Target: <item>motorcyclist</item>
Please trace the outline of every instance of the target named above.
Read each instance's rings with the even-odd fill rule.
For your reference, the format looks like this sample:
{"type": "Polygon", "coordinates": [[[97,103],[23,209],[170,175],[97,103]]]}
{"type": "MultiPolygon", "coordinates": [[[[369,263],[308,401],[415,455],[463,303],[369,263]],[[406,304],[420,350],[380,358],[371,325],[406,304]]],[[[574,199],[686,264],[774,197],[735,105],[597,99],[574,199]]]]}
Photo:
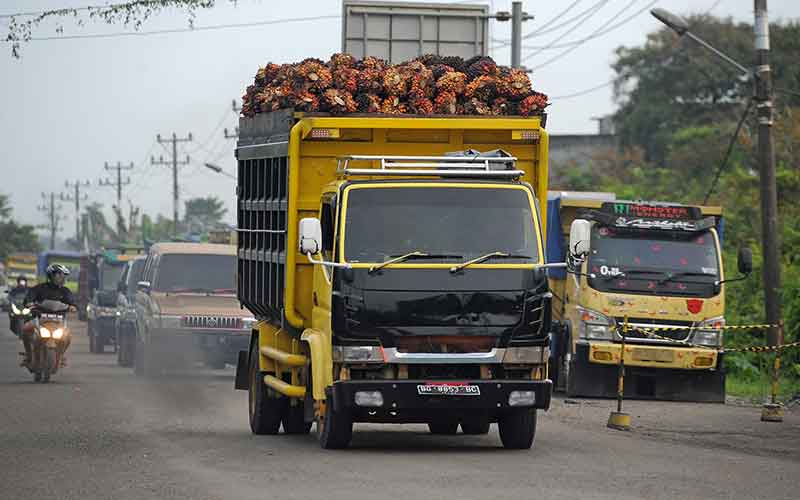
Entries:
{"type": "MultiPolygon", "coordinates": [[[[13,289],[9,289],[7,293],[10,299],[13,297],[17,297],[17,294],[20,294],[20,296],[25,297],[27,293],[28,289],[28,285],[27,278],[23,275],[18,276],[16,281],[17,285],[13,289]]],[[[13,315],[13,309],[10,308],[8,313],[9,317],[9,321],[12,326],[12,331],[14,330],[13,315]]],[[[19,332],[15,331],[15,334],[19,335],[19,332]]]]}
{"type": "MultiPolygon", "coordinates": [[[[71,273],[65,266],[56,263],[48,266],[46,270],[47,282],[36,285],[29,290],[25,300],[25,304],[38,304],[46,300],[58,301],[70,306],[71,311],[77,310],[76,301],[71,291],[64,286],[65,278],[71,273]]],[[[24,366],[29,366],[31,361],[31,342],[32,336],[35,330],[35,324],[33,320],[24,323],[22,338],[25,350],[25,357],[22,364],[24,366]]],[[[66,357],[66,351],[69,346],[69,338],[67,338],[66,343],[63,347],[62,361],[65,365],[66,357]]]]}

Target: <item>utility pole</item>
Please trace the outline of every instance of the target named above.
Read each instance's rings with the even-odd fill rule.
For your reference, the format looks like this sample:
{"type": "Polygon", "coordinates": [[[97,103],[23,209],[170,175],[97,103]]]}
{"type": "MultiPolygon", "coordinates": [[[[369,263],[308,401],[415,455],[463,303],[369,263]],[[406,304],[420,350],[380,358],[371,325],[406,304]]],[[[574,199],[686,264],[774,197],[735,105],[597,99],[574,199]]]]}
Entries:
{"type": "Polygon", "coordinates": [[[81,233],[80,226],[81,228],[80,203],[82,201],[86,201],[89,197],[84,193],[82,196],[80,192],[81,187],[89,187],[90,182],[87,180],[82,183],[77,179],[73,184],[68,181],[65,182],[65,188],[74,188],[74,195],[66,194],[67,195],[61,194],[61,201],[73,201],[75,205],[75,239],[78,245],[81,246],[81,233]]]}
{"type": "MultiPolygon", "coordinates": [[[[772,136],[773,114],[771,71],[769,60],[769,30],[767,10],[767,0],[754,0],[755,13],[754,38],[756,55],[755,82],[755,99],[758,121],[758,158],[760,174],[762,225],[763,276],[765,295],[765,310],[767,324],[778,324],[781,319],[780,288],[780,260],[778,240],[777,194],[775,164],[772,136]]],[[[776,327],[768,330],[768,345],[776,345],[782,343],[782,328],[776,327]]]]}
{"type": "Polygon", "coordinates": [[[58,212],[62,207],[56,204],[56,193],[52,192],[48,195],[42,192],[43,204],[37,207],[39,210],[45,213],[48,219],[48,223],[44,227],[50,231],[50,250],[54,250],[55,246],[56,234],[61,229],[59,224],[63,218],[58,212]]]}
{"type": "Polygon", "coordinates": [[[151,157],[151,164],[156,165],[172,165],[173,173],[173,235],[177,235],[178,231],[179,215],[179,199],[178,176],[178,166],[188,164],[190,160],[187,154],[185,161],[178,161],[177,156],[177,144],[181,142],[188,142],[192,141],[192,135],[190,132],[186,138],[178,138],[174,132],[171,138],[163,140],[159,133],[156,140],[161,144],[172,143],[172,162],[165,161],[161,156],[157,162],[155,158],[151,157]]]}
{"type": "Polygon", "coordinates": [[[521,69],[523,69],[521,63],[522,37],[522,22],[530,20],[534,18],[522,10],[522,2],[518,0],[512,1],[512,12],[500,11],[489,17],[501,22],[511,21],[511,67],[521,69]]]}
{"type": "Polygon", "coordinates": [[[124,223],[121,214],[122,187],[131,183],[130,178],[127,178],[123,183],[122,176],[122,170],[132,170],[134,167],[133,163],[125,165],[118,161],[116,166],[109,165],[107,161],[104,165],[104,169],[108,171],[115,170],[117,171],[117,179],[115,182],[108,179],[109,178],[99,180],[99,185],[115,187],[117,191],[117,203],[114,208],[117,216],[117,235],[122,241],[125,232],[124,223]]]}
{"type": "MultiPolygon", "coordinates": [[[[229,139],[238,138],[239,134],[239,128],[237,125],[234,132],[230,133],[226,127],[224,130],[224,138],[229,139]]],[[[237,105],[237,102],[234,98],[232,101],[232,111],[238,115],[241,111],[241,107],[237,105]]]]}

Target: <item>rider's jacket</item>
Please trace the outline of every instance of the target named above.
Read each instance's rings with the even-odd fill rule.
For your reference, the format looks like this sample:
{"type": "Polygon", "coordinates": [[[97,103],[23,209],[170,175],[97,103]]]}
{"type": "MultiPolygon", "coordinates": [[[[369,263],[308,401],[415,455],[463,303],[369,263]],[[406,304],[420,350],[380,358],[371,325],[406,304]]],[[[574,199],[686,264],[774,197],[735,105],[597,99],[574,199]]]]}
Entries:
{"type": "Polygon", "coordinates": [[[59,301],[69,305],[76,306],[76,301],[71,291],[64,286],[58,286],[50,282],[46,282],[33,287],[29,290],[25,300],[26,304],[31,303],[40,303],[43,301],[48,300],[59,301]]]}

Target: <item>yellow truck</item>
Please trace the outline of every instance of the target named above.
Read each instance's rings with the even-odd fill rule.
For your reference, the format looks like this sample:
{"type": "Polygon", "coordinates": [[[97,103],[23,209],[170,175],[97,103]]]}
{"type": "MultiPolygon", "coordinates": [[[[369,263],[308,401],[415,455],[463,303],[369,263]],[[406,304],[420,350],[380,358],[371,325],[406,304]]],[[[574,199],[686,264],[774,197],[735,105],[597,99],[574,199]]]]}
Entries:
{"type": "Polygon", "coordinates": [[[252,332],[249,351],[239,353],[235,388],[249,391],[249,421],[254,434],[299,433],[308,433],[314,421],[322,448],[348,447],[355,422],[427,424],[434,434],[456,434],[459,424],[464,434],[485,434],[496,421],[505,448],[530,448],[535,434],[537,411],[549,408],[552,384],[547,378],[550,307],[543,239],[547,192],[547,135],[539,117],[456,117],[316,116],[277,111],[241,119],[236,155],[238,162],[238,298],[260,320],[252,332]]]}
{"type": "Polygon", "coordinates": [[[16,280],[16,278],[22,276],[28,279],[28,286],[35,286],[37,275],[37,263],[38,259],[36,254],[19,252],[10,254],[6,259],[5,268],[6,274],[10,280],[16,280]]]}
{"type": "MultiPolygon", "coordinates": [[[[551,348],[550,379],[570,396],[613,397],[617,392],[617,367],[621,353],[621,331],[626,321],[629,325],[624,356],[626,370],[625,395],[640,398],[725,402],[725,374],[722,352],[724,317],[724,279],[721,245],[723,221],[721,207],[698,207],[667,203],[616,200],[612,193],[552,192],[549,197],[547,249],[549,259],[569,258],[569,253],[582,255],[574,272],[558,269],[549,270],[554,324],[551,348]]],[[[747,275],[752,265],[749,249],[740,252],[739,271],[747,275]]]]}

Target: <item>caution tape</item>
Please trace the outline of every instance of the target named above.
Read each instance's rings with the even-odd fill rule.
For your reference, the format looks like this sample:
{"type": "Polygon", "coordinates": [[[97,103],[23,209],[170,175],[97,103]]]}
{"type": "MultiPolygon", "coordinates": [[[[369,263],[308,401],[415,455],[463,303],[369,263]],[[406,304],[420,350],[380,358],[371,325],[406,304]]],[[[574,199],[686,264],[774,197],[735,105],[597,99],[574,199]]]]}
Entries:
{"type": "MultiPolygon", "coordinates": [[[[663,340],[693,348],[712,350],[719,352],[754,352],[758,353],[763,352],[776,352],[795,347],[800,347],[800,341],[772,346],[755,346],[727,349],[718,349],[713,347],[695,344],[685,340],[674,339],[656,334],[653,330],[654,329],[628,326],[628,332],[639,332],[656,339],[663,340]]],[[[625,333],[620,327],[616,330],[622,335],[625,333]]],[[[762,327],[765,325],[751,325],[762,327]]],[[[770,327],[775,325],[766,325],[770,327]]]]}
{"type": "MultiPolygon", "coordinates": [[[[779,327],[779,324],[758,324],[754,325],[733,325],[716,327],[710,326],[673,326],[656,326],[648,327],[647,330],[654,331],[654,330],[665,331],[697,330],[712,330],[716,331],[723,330],[732,330],[761,329],[765,329],[779,327]]],[[[634,330],[639,330],[643,328],[635,326],[628,323],[628,328],[634,330]]]]}
{"type": "Polygon", "coordinates": [[[798,342],[793,342],[788,344],[784,344],[772,346],[756,346],[740,348],[728,349],[723,349],[722,352],[762,352],[781,351],[789,348],[796,347],[800,347],[800,341],[798,342]]]}

